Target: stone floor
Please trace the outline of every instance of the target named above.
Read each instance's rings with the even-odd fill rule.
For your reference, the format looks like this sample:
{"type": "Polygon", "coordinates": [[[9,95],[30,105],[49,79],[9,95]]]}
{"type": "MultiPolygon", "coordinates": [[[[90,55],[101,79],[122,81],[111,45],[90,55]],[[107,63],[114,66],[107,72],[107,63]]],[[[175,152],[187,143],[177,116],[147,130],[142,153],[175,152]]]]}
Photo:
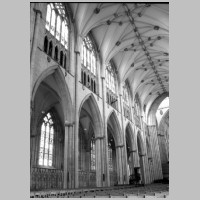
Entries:
{"type": "Polygon", "coordinates": [[[137,187],[128,185],[126,186],[118,186],[106,188],[92,188],[88,189],[84,188],[84,189],[63,190],[56,190],[52,191],[48,190],[44,191],[31,192],[30,197],[31,198],[144,198],[148,197],[159,198],[167,198],[169,195],[169,186],[170,185],[166,184],[159,183],[155,184],[156,183],[137,187]]]}

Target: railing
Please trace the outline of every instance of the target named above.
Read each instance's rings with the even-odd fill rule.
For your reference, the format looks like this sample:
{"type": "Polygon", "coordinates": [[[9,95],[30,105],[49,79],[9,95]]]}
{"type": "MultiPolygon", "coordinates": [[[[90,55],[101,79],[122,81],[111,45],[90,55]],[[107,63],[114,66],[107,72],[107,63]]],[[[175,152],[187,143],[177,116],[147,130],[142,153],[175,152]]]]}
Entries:
{"type": "Polygon", "coordinates": [[[79,171],[79,187],[96,187],[96,172],[94,171],[88,171],[90,172],[86,171],[79,171]]]}
{"type": "Polygon", "coordinates": [[[34,191],[44,189],[62,189],[63,187],[63,170],[58,169],[54,169],[40,168],[34,167],[32,168],[31,169],[31,190],[34,191]]]}

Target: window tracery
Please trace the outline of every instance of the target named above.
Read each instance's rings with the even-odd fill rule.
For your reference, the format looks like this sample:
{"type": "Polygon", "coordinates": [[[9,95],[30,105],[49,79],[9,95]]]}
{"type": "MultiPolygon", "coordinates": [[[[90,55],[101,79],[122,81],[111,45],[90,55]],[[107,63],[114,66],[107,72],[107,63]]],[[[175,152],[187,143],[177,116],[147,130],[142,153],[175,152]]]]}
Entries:
{"type": "Polygon", "coordinates": [[[93,43],[92,42],[89,36],[86,36],[83,40],[82,46],[81,59],[82,66],[81,75],[81,80],[83,84],[95,93],[97,93],[97,59],[96,54],[93,43]],[[87,81],[86,79],[87,76],[87,81]]]}
{"type": "Polygon", "coordinates": [[[118,110],[118,98],[116,88],[116,78],[115,80],[116,75],[114,70],[110,62],[109,62],[106,67],[106,83],[107,93],[106,91],[107,97],[107,103],[111,105],[111,106],[117,110],[118,110]]]}
{"type": "Polygon", "coordinates": [[[69,26],[68,17],[67,19],[65,8],[62,3],[48,3],[47,5],[46,22],[45,27],[46,31],[44,39],[44,52],[46,53],[63,67],[66,69],[67,67],[67,59],[69,52],[68,53],[69,45],[69,26]]]}
{"type": "Polygon", "coordinates": [[[39,160],[39,165],[46,166],[52,166],[53,154],[54,136],[54,122],[50,113],[46,113],[48,114],[43,118],[43,121],[41,127],[40,143],[39,160]]]}
{"type": "Polygon", "coordinates": [[[124,116],[130,120],[132,120],[131,113],[129,98],[129,95],[128,86],[124,81],[123,86],[123,104],[124,116]]]}
{"type": "Polygon", "coordinates": [[[140,104],[138,94],[135,95],[134,103],[133,112],[133,116],[136,126],[140,127],[141,129],[140,120],[140,114],[141,116],[140,109],[140,104]]]}
{"type": "Polygon", "coordinates": [[[96,169],[95,164],[95,140],[94,135],[91,139],[91,155],[90,153],[91,157],[91,170],[95,170],[96,169]]]}

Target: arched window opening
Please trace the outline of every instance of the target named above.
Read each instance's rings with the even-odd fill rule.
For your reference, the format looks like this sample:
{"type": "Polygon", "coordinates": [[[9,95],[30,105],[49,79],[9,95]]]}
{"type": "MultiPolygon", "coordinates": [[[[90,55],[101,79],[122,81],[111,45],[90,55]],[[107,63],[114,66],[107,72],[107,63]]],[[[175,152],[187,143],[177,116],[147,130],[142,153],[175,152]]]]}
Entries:
{"type": "Polygon", "coordinates": [[[110,177],[109,176],[110,180],[110,185],[113,186],[118,182],[117,177],[117,159],[115,143],[113,136],[113,132],[111,130],[109,126],[108,127],[107,131],[108,133],[108,141],[107,139],[108,143],[108,166],[110,177]]]}
{"type": "Polygon", "coordinates": [[[52,35],[63,45],[65,49],[68,49],[68,45],[69,31],[68,19],[65,12],[65,8],[63,4],[61,3],[50,3],[47,5],[46,24],[45,26],[46,30],[50,31],[51,35],[52,35]]]}
{"type": "Polygon", "coordinates": [[[123,85],[123,97],[122,95],[123,99],[123,105],[124,115],[127,119],[132,120],[131,115],[131,111],[129,99],[129,91],[128,86],[126,82],[124,82],[123,85]]]}
{"type": "Polygon", "coordinates": [[[96,93],[96,82],[94,80],[94,88],[93,86],[94,90],[94,93],[96,93]]]}
{"type": "Polygon", "coordinates": [[[82,85],[84,81],[84,73],[82,69],[81,71],[81,81],[82,85]]]}
{"type": "Polygon", "coordinates": [[[61,19],[59,15],[57,17],[56,32],[56,39],[60,41],[61,25],[61,19]]]}
{"type": "Polygon", "coordinates": [[[91,78],[91,89],[94,93],[93,86],[93,80],[91,78]]]}
{"type": "Polygon", "coordinates": [[[48,48],[48,40],[47,36],[45,36],[44,43],[44,52],[46,52],[47,54],[48,48]]]}
{"type": "Polygon", "coordinates": [[[96,169],[95,164],[96,164],[95,159],[96,161],[95,156],[95,143],[94,134],[93,137],[91,139],[91,170],[95,170],[96,169]]]}
{"type": "Polygon", "coordinates": [[[86,72],[88,77],[88,75],[94,80],[90,82],[89,83],[89,79],[88,82],[87,86],[92,92],[96,93],[96,84],[95,87],[95,91],[94,88],[94,82],[97,82],[97,71],[96,73],[97,68],[96,66],[97,64],[96,59],[96,54],[95,50],[94,45],[91,39],[91,36],[87,35],[83,40],[81,55],[81,62],[82,66],[86,72]]]}
{"type": "Polygon", "coordinates": [[[66,63],[67,57],[65,53],[64,62],[64,68],[67,69],[67,64],[66,63]]]}
{"type": "Polygon", "coordinates": [[[63,51],[61,51],[60,54],[60,64],[62,67],[63,63],[63,51]]]}
{"type": "Polygon", "coordinates": [[[43,121],[41,127],[40,145],[39,158],[39,165],[46,166],[52,166],[53,154],[54,135],[54,122],[50,113],[46,113],[48,114],[43,118],[43,121]]]}
{"type": "Polygon", "coordinates": [[[141,114],[140,107],[139,97],[137,93],[135,96],[134,103],[133,112],[133,116],[136,126],[139,126],[137,127],[141,128],[140,122],[140,118],[141,114]]]}
{"type": "Polygon", "coordinates": [[[57,62],[58,60],[58,47],[56,45],[55,49],[55,53],[54,58],[57,62]]]}
{"type": "Polygon", "coordinates": [[[109,166],[109,170],[112,171],[113,169],[112,156],[112,148],[111,141],[109,141],[108,144],[108,158],[109,166]]]}
{"type": "Polygon", "coordinates": [[[46,25],[45,27],[49,32],[50,28],[51,14],[51,7],[49,3],[47,6],[46,22],[46,25]]]}
{"type": "Polygon", "coordinates": [[[52,53],[53,47],[52,41],[50,41],[49,48],[48,55],[52,57],[52,53]]]}
{"type": "Polygon", "coordinates": [[[166,97],[160,104],[156,112],[156,118],[159,126],[161,120],[164,115],[169,109],[169,97],[166,97]]]}
{"type": "Polygon", "coordinates": [[[113,67],[112,66],[110,62],[109,62],[106,67],[106,80],[107,94],[109,96],[108,99],[109,99],[108,102],[111,106],[117,110],[118,110],[118,98],[116,88],[116,78],[115,80],[116,74],[113,67]]]}
{"type": "Polygon", "coordinates": [[[56,17],[55,10],[52,10],[51,19],[50,33],[53,35],[55,35],[55,29],[56,17]]]}
{"type": "Polygon", "coordinates": [[[86,85],[86,73],[84,71],[84,85],[86,85]]]}
{"type": "Polygon", "coordinates": [[[89,89],[90,87],[90,76],[88,74],[87,86],[89,89]]]}

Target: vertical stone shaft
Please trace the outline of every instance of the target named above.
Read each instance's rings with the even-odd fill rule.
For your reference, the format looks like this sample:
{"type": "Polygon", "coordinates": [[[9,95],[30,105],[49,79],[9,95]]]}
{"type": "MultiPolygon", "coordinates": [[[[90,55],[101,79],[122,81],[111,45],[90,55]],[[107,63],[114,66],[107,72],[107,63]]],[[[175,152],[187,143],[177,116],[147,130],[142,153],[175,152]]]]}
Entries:
{"type": "Polygon", "coordinates": [[[108,142],[107,129],[107,125],[105,112],[106,96],[106,90],[105,77],[102,77],[102,94],[103,110],[103,115],[104,131],[104,157],[105,155],[104,159],[105,165],[104,164],[105,170],[104,169],[105,175],[105,186],[109,187],[110,185],[110,177],[109,172],[108,155],[108,142]]]}
{"type": "Polygon", "coordinates": [[[80,53],[79,51],[75,51],[76,56],[75,69],[75,122],[74,139],[74,150],[73,148],[74,156],[74,180],[75,182],[74,187],[77,188],[79,187],[78,174],[78,153],[79,155],[78,148],[78,133],[79,129],[78,108],[78,66],[80,66],[80,53]]]}

